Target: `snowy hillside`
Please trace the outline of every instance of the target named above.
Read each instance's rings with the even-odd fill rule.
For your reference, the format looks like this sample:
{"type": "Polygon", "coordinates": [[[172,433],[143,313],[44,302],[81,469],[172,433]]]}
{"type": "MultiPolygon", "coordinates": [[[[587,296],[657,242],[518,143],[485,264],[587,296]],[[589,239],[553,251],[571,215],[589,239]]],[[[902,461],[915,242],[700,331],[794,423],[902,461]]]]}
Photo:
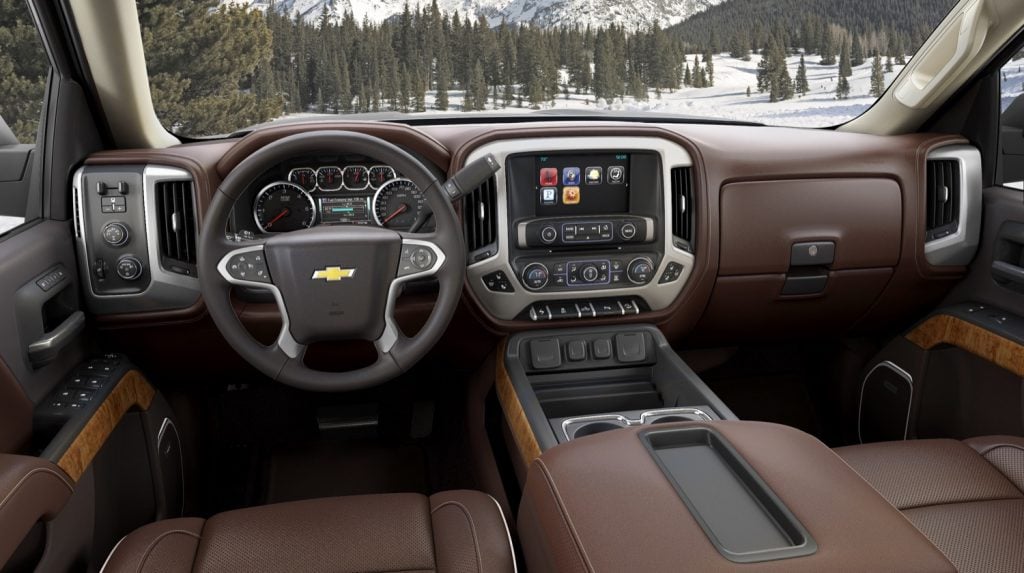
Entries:
{"type": "MultiPolygon", "coordinates": [[[[614,23],[632,28],[651,24],[656,21],[664,27],[674,24],[725,0],[457,0],[437,0],[440,10],[450,13],[458,12],[464,17],[475,19],[482,15],[494,26],[504,20],[511,23],[530,23],[544,27],[564,25],[574,25],[599,27],[614,23]]],[[[407,0],[277,0],[274,4],[279,11],[292,15],[298,14],[309,22],[319,18],[324,7],[336,18],[350,11],[358,22],[368,19],[374,23],[402,13],[407,0]]],[[[222,0],[226,3],[248,5],[263,10],[269,9],[270,0],[222,0]]],[[[408,0],[410,7],[428,6],[431,0],[408,0]]]]}

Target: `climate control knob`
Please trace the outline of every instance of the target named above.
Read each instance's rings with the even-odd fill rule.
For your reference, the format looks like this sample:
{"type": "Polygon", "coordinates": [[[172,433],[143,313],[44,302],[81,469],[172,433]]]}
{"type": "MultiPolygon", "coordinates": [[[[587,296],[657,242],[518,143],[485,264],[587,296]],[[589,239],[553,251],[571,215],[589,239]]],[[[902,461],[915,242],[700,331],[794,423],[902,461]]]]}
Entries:
{"type": "Polygon", "coordinates": [[[650,258],[644,257],[638,257],[630,261],[627,267],[627,276],[632,283],[637,284],[646,284],[652,280],[654,272],[654,265],[650,258]]]}
{"type": "Polygon", "coordinates": [[[588,283],[592,283],[597,281],[599,276],[599,272],[597,267],[593,264],[589,264],[582,267],[579,272],[579,275],[584,282],[588,283]]]}
{"type": "Polygon", "coordinates": [[[132,255],[124,255],[118,259],[115,269],[117,274],[122,280],[129,281],[133,281],[139,279],[143,273],[143,264],[138,258],[132,255]]]}
{"type": "Polygon", "coordinates": [[[129,241],[130,237],[128,228],[125,224],[118,222],[111,222],[103,226],[101,230],[101,234],[103,241],[112,247],[120,247],[126,245],[129,241]]]}
{"type": "Polygon", "coordinates": [[[525,267],[522,273],[522,279],[525,286],[531,290],[539,290],[543,288],[547,285],[549,278],[549,271],[547,267],[541,263],[531,263],[525,267]]]}

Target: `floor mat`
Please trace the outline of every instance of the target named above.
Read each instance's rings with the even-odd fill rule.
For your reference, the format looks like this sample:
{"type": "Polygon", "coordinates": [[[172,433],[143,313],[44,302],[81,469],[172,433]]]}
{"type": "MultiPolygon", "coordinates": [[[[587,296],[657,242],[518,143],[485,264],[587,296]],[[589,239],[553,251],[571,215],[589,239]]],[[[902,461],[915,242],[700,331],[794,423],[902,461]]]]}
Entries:
{"type": "Polygon", "coordinates": [[[271,456],[266,497],[266,503],[271,503],[323,497],[398,492],[428,493],[426,458],[422,448],[415,445],[396,445],[384,446],[378,443],[359,443],[323,440],[293,448],[281,448],[271,456]]]}

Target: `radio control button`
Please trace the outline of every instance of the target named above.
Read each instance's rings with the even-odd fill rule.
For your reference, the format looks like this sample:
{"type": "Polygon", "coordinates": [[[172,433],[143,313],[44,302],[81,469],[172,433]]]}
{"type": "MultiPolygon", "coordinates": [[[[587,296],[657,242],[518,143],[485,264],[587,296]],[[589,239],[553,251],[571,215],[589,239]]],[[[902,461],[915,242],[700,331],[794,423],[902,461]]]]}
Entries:
{"type": "Polygon", "coordinates": [[[651,260],[646,257],[639,257],[632,260],[627,267],[627,276],[632,283],[637,284],[645,284],[651,281],[654,271],[654,266],[651,260]]]}
{"type": "Polygon", "coordinates": [[[546,266],[540,263],[531,263],[525,267],[521,276],[526,287],[531,290],[539,290],[543,288],[547,285],[549,278],[549,272],[546,266]]]}
{"type": "Polygon", "coordinates": [[[637,234],[637,230],[636,226],[632,223],[627,223],[620,228],[620,234],[624,240],[632,240],[637,234]]]}
{"type": "Polygon", "coordinates": [[[551,226],[547,226],[542,229],[540,235],[542,241],[547,244],[551,244],[558,238],[558,234],[556,229],[551,226]]]}

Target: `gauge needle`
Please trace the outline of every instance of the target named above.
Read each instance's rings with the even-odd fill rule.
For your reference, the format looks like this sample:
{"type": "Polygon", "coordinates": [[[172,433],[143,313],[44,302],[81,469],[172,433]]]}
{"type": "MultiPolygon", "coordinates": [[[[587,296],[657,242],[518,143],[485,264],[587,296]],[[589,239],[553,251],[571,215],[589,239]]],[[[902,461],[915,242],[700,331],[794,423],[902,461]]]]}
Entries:
{"type": "Polygon", "coordinates": [[[286,216],[290,213],[290,209],[285,208],[277,215],[266,224],[266,227],[269,228],[277,221],[286,216]]]}
{"type": "Polygon", "coordinates": [[[382,221],[382,225],[385,225],[399,215],[407,211],[409,207],[408,204],[402,203],[394,212],[389,215],[382,221]]]}

